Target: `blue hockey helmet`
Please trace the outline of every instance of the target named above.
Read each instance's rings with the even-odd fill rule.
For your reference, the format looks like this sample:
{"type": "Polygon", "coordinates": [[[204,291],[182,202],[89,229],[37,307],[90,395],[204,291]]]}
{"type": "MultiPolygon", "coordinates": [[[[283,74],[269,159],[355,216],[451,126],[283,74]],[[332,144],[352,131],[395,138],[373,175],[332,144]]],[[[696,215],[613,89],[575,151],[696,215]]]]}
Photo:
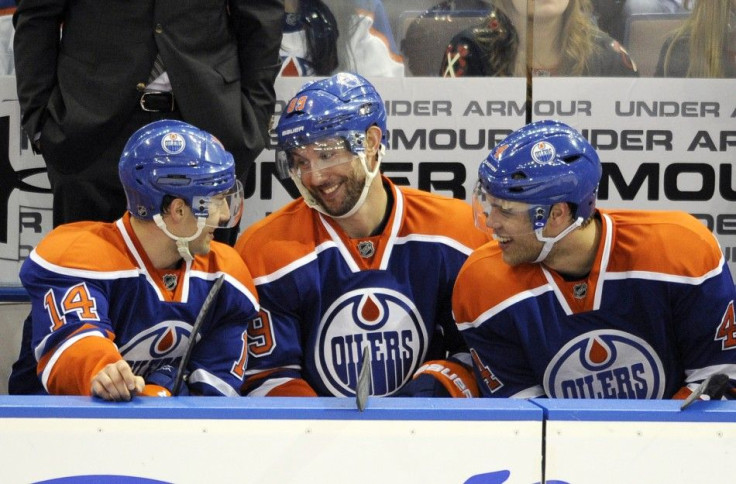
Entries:
{"type": "Polygon", "coordinates": [[[529,211],[535,230],[545,226],[552,205],[563,201],[577,205],[575,217],[586,220],[594,211],[598,185],[602,174],[601,163],[595,150],[577,130],[559,121],[544,120],[531,123],[512,133],[497,145],[479,167],[479,184],[484,192],[498,199],[522,202],[531,205],[529,211]]]}
{"type": "Polygon", "coordinates": [[[137,218],[149,220],[161,212],[164,199],[167,195],[182,199],[190,206],[194,216],[206,218],[209,214],[213,196],[226,193],[231,217],[224,226],[231,227],[237,223],[242,212],[242,186],[236,178],[233,157],[214,136],[187,123],[176,120],[159,120],[142,127],[131,136],[125,146],[119,162],[119,174],[126,195],[128,211],[137,218]]]}
{"type": "Polygon", "coordinates": [[[360,75],[349,73],[338,73],[328,78],[306,84],[289,102],[281,115],[276,129],[278,138],[277,157],[277,168],[281,177],[286,178],[290,176],[292,167],[290,153],[293,149],[305,146],[327,139],[341,139],[345,141],[344,146],[355,154],[364,152],[365,131],[371,126],[376,125],[382,130],[381,144],[385,147],[387,143],[386,113],[382,99],[372,84],[360,75]]]}

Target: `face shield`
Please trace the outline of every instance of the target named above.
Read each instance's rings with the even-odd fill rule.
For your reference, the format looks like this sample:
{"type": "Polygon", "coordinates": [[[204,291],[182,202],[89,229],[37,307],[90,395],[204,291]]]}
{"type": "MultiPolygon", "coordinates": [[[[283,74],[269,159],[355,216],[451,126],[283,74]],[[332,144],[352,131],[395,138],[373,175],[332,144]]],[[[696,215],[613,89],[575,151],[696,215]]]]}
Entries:
{"type": "Polygon", "coordinates": [[[345,163],[351,162],[357,158],[356,152],[362,152],[366,134],[355,131],[343,132],[327,138],[312,140],[305,137],[285,141],[276,149],[276,160],[277,170],[281,178],[295,177],[300,178],[309,173],[330,168],[345,163]]]}
{"type": "Polygon", "coordinates": [[[230,228],[234,227],[239,223],[243,212],[244,204],[244,190],[241,182],[237,179],[232,188],[227,191],[208,197],[195,197],[193,205],[193,210],[195,214],[202,214],[197,217],[205,219],[205,226],[217,228],[230,228]]]}
{"type": "Polygon", "coordinates": [[[486,192],[479,179],[473,191],[472,204],[475,224],[476,228],[490,235],[494,235],[492,219],[510,229],[517,228],[515,233],[507,235],[519,236],[534,232],[534,228],[529,221],[530,212],[534,210],[529,205],[518,202],[510,202],[496,198],[486,192]],[[522,225],[528,228],[521,229],[522,225]],[[513,222],[512,226],[509,222],[513,222]]]}
{"type": "Polygon", "coordinates": [[[474,190],[472,202],[475,224],[479,229],[491,235],[494,239],[502,242],[533,233],[542,246],[539,254],[533,262],[537,263],[544,261],[551,251],[555,244],[582,225],[583,221],[582,216],[576,219],[556,236],[548,237],[543,233],[551,207],[513,202],[496,198],[487,193],[483,188],[479,179],[474,190]],[[498,227],[499,234],[495,233],[494,225],[498,227]]]}

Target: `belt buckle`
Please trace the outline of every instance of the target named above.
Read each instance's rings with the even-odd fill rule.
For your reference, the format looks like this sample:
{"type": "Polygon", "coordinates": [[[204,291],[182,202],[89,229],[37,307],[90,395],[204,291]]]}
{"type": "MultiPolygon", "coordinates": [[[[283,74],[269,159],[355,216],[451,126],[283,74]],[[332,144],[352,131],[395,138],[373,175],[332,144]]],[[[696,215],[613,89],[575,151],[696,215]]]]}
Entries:
{"type": "Polygon", "coordinates": [[[141,109],[146,112],[163,112],[163,109],[151,109],[146,106],[146,98],[150,95],[161,95],[168,96],[170,101],[169,111],[172,112],[174,111],[174,105],[175,101],[174,98],[173,93],[160,91],[145,91],[141,96],[139,102],[141,109]]]}

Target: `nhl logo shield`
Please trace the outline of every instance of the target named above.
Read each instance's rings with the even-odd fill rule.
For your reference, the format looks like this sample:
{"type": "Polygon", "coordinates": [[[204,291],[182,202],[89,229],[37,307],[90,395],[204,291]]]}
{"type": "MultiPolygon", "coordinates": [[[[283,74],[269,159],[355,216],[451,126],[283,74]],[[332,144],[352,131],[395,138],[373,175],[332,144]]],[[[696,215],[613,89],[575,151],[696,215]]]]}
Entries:
{"type": "Polygon", "coordinates": [[[177,275],[175,274],[164,274],[163,279],[164,287],[168,290],[172,290],[176,288],[177,282],[177,275]]]}
{"type": "Polygon", "coordinates": [[[586,297],[587,293],[587,287],[588,289],[587,283],[582,283],[574,285],[573,290],[573,294],[574,298],[579,299],[583,299],[586,297]]]}
{"type": "Polygon", "coordinates": [[[364,258],[368,258],[372,257],[375,253],[375,248],[373,242],[369,241],[363,241],[359,242],[357,247],[360,255],[364,258]]]}

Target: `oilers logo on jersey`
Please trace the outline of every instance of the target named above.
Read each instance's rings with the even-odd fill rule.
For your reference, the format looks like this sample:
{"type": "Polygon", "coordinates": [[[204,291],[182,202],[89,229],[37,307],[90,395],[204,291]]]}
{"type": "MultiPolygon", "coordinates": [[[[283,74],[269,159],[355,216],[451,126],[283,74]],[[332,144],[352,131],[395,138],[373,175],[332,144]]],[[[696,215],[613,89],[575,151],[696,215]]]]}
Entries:
{"type": "Polygon", "coordinates": [[[588,332],[575,337],[560,349],[547,366],[543,380],[546,394],[553,398],[582,398],[661,399],[664,393],[664,372],[662,363],[653,348],[644,340],[626,332],[609,329],[588,332]]]}
{"type": "Polygon", "coordinates": [[[336,300],[325,313],[320,323],[315,352],[315,365],[322,379],[335,396],[352,396],[357,382],[364,346],[370,348],[371,368],[374,384],[372,394],[378,396],[390,395],[400,388],[418,368],[426,352],[427,340],[426,328],[414,303],[401,293],[385,288],[376,287],[348,292],[336,300]]]}
{"type": "Polygon", "coordinates": [[[144,375],[153,371],[166,364],[173,365],[186,351],[190,338],[192,325],[181,321],[173,321],[162,322],[135,335],[120,350],[121,355],[128,362],[135,373],[140,375],[144,375]]]}

